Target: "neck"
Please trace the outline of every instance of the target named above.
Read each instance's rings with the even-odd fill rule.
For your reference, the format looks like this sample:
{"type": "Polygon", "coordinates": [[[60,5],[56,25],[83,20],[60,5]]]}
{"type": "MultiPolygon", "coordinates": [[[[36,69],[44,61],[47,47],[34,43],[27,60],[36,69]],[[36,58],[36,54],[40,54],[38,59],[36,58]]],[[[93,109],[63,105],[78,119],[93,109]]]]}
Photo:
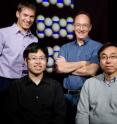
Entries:
{"type": "Polygon", "coordinates": [[[32,81],[37,85],[39,84],[43,77],[43,73],[38,75],[35,75],[31,73],[29,73],[29,76],[32,81]]]}
{"type": "Polygon", "coordinates": [[[17,22],[17,25],[19,28],[21,32],[25,33],[29,30],[26,30],[22,28],[21,27],[17,22]]]}
{"type": "Polygon", "coordinates": [[[77,39],[77,44],[78,42],[79,46],[83,45],[85,41],[83,40],[85,39],[77,39]]]}
{"type": "Polygon", "coordinates": [[[109,81],[113,79],[113,78],[117,76],[117,74],[109,74],[105,73],[104,76],[105,74],[105,79],[109,81]]]}

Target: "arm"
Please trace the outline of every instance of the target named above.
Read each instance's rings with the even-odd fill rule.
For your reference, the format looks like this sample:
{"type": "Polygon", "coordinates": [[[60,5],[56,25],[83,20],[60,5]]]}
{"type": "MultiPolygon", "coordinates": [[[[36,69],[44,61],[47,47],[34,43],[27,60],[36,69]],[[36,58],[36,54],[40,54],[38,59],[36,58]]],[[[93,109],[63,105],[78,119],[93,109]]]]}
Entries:
{"type": "Polygon", "coordinates": [[[80,68],[74,71],[72,74],[76,75],[85,76],[95,76],[97,71],[98,71],[99,67],[99,65],[98,64],[90,63],[92,64],[87,64],[86,66],[86,64],[80,68]]]}
{"type": "Polygon", "coordinates": [[[80,98],[77,106],[76,121],[76,124],[89,124],[89,98],[88,94],[89,96],[88,89],[88,83],[85,82],[84,86],[83,86],[80,94],[80,98]]]}
{"type": "Polygon", "coordinates": [[[2,34],[0,30],[0,54],[1,56],[4,46],[4,39],[2,34]]]}
{"type": "Polygon", "coordinates": [[[56,59],[56,64],[58,72],[63,73],[69,73],[81,68],[82,67],[87,64],[89,63],[86,61],[72,62],[70,62],[66,61],[64,57],[60,57],[56,59]]]}

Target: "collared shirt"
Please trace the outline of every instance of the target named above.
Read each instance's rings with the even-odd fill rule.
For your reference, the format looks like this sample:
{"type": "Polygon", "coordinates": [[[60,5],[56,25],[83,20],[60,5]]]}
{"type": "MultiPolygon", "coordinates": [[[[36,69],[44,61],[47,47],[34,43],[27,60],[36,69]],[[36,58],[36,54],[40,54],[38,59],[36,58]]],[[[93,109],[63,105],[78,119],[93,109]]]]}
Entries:
{"type": "Polygon", "coordinates": [[[8,109],[9,107],[8,113],[9,111],[10,116],[13,120],[13,123],[11,122],[13,124],[54,124],[64,124],[65,114],[65,103],[63,91],[61,86],[60,83],[44,75],[43,78],[39,84],[40,85],[37,85],[27,76],[22,77],[21,79],[14,81],[10,88],[10,95],[8,103],[8,109]],[[18,123],[19,122],[21,123],[18,123]]]}
{"type": "Polygon", "coordinates": [[[117,124],[117,75],[111,82],[109,86],[107,85],[105,81],[104,74],[101,74],[86,80],[86,82],[84,84],[80,94],[80,99],[78,105],[78,110],[76,116],[76,124],[117,124]]]}
{"type": "Polygon", "coordinates": [[[2,77],[9,78],[13,79],[11,78],[19,78],[23,76],[23,71],[26,70],[27,70],[23,59],[23,52],[26,47],[31,43],[34,42],[38,42],[38,39],[29,31],[25,34],[22,33],[19,29],[16,24],[13,24],[12,26],[5,28],[0,29],[0,76],[2,77]]]}
{"type": "MultiPolygon", "coordinates": [[[[61,47],[59,55],[64,57],[66,60],[67,61],[71,62],[82,61],[89,61],[90,63],[94,63],[98,64],[99,63],[97,53],[100,48],[102,45],[102,44],[93,40],[88,37],[85,41],[83,45],[79,46],[77,42],[75,41],[71,42],[66,44],[61,47]]],[[[87,78],[88,77],[75,75],[69,74],[64,78],[64,86],[66,89],[70,89],[74,90],[81,89],[82,86],[84,82],[87,78]]]]}
{"type": "Polygon", "coordinates": [[[104,77],[104,82],[109,88],[112,84],[113,86],[113,84],[117,79],[117,77],[112,78],[114,79],[108,80],[107,81],[104,77]]]}

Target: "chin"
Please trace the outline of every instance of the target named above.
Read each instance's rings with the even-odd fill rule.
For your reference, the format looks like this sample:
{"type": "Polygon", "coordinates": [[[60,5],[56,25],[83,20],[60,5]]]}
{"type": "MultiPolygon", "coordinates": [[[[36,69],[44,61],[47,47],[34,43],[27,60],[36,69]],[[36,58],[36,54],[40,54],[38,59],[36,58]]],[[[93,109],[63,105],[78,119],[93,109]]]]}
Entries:
{"type": "Polygon", "coordinates": [[[107,71],[106,73],[109,75],[113,74],[113,71],[107,71]]]}
{"type": "Polygon", "coordinates": [[[34,72],[33,74],[36,76],[40,75],[42,72],[34,72]]]}
{"type": "Polygon", "coordinates": [[[27,30],[31,27],[29,26],[24,26],[23,28],[26,30],[27,30]]]}

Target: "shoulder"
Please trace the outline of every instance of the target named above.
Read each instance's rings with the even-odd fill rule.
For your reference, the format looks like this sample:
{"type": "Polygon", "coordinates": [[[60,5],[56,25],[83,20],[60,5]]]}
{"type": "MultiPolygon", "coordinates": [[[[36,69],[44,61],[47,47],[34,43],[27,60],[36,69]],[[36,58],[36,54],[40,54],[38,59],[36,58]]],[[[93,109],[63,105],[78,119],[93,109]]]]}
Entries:
{"type": "Polygon", "coordinates": [[[103,74],[100,74],[96,76],[90,78],[85,81],[86,85],[92,86],[99,83],[103,81],[103,74]]]}
{"type": "Polygon", "coordinates": [[[29,77],[25,76],[23,77],[22,77],[18,79],[16,79],[16,80],[12,82],[12,84],[17,86],[18,87],[23,84],[24,86],[26,82],[27,82],[28,78],[29,77]]]}
{"type": "Polygon", "coordinates": [[[59,82],[53,78],[49,77],[50,76],[45,76],[44,78],[45,82],[46,82],[52,86],[57,87],[55,86],[60,86],[60,82],[59,82]]]}
{"type": "Polygon", "coordinates": [[[34,35],[31,31],[31,37],[37,40],[39,39],[35,36],[37,35],[34,35]]]}
{"type": "Polygon", "coordinates": [[[103,44],[97,41],[90,39],[90,38],[88,40],[86,44],[86,47],[91,50],[89,50],[97,53],[98,50],[102,47],[103,44]],[[90,49],[91,48],[91,49],[90,49]]]}
{"type": "Polygon", "coordinates": [[[14,23],[13,25],[6,27],[0,29],[0,35],[4,37],[6,37],[11,36],[15,31],[16,33],[16,29],[14,23]],[[7,35],[6,36],[6,34],[7,34],[7,35]]]}
{"type": "Polygon", "coordinates": [[[3,32],[8,30],[12,28],[12,26],[10,26],[6,27],[0,28],[0,32],[3,32]]]}
{"type": "Polygon", "coordinates": [[[101,47],[103,44],[101,42],[93,40],[89,38],[89,44],[94,46],[97,47],[101,47]]]}
{"type": "Polygon", "coordinates": [[[61,48],[66,49],[73,46],[75,43],[75,41],[71,41],[73,42],[67,43],[62,45],[61,48]]]}

